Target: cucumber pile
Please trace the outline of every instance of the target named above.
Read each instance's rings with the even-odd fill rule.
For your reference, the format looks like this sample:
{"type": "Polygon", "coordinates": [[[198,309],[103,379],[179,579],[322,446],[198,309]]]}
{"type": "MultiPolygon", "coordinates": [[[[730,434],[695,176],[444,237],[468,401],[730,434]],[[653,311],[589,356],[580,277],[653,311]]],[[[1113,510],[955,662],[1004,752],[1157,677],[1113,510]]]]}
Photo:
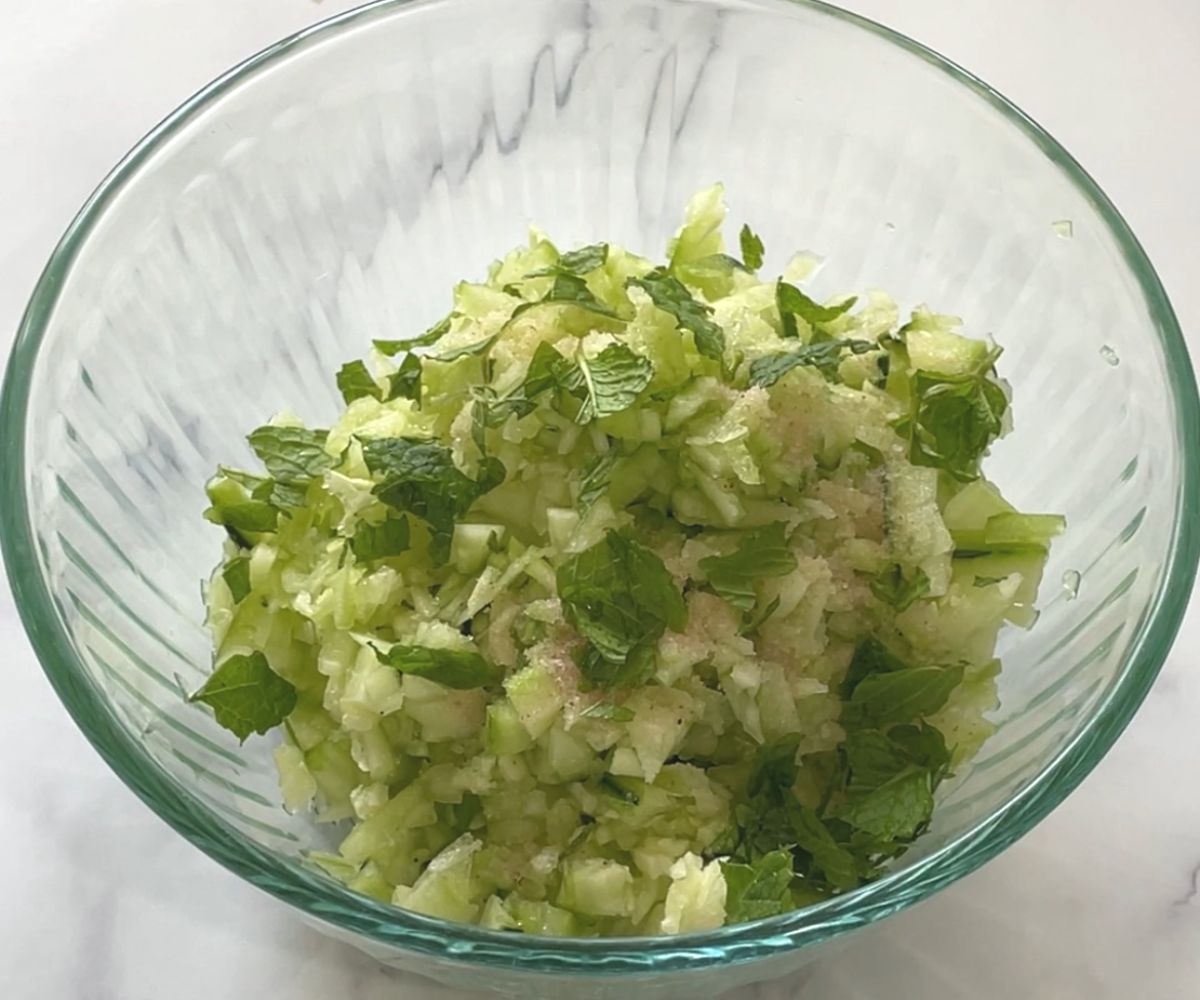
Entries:
{"type": "Polygon", "coordinates": [[[1009,395],[994,371],[998,348],[960,334],[958,320],[918,308],[906,321],[885,293],[818,303],[801,289],[817,262],[797,255],[778,277],[763,277],[763,243],[744,226],[736,258],[723,248],[724,202],[719,186],[696,195],[662,265],[603,243],[562,252],[540,232],[491,267],[485,282],[458,284],[448,316],[413,339],[375,342],[369,360],[349,362],[335,376],[347,406],[333,427],[313,429],[285,414],[248,435],[263,470],[220,469],[208,486],[208,518],[227,531],[224,557],[206,589],[216,669],[194,698],[240,739],[273,732],[284,804],[342,828],[339,852],[311,858],[355,890],[428,915],[521,933],[588,936],[690,932],[778,914],[872,880],[930,824],[936,788],[988,738],[996,693],[995,638],[1006,621],[1028,628],[1048,547],[1062,518],[1018,513],[980,473],[982,457],[1009,421],[1009,395]]]}

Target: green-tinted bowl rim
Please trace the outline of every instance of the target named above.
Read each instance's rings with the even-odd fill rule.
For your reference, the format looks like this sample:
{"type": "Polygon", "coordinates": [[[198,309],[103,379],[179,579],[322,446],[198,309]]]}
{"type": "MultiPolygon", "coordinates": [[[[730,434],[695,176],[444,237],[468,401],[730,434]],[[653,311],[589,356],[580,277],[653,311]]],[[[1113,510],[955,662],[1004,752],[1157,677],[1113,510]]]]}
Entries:
{"type": "Polygon", "coordinates": [[[1167,572],[1130,648],[1124,672],[1080,734],[1035,779],[998,810],[944,848],[859,890],[782,917],[669,938],[563,939],[506,934],[420,916],[349,892],[330,880],[249,841],[167,774],[118,721],[105,697],[82,669],[40,565],[25,495],[25,423],[31,377],[42,337],[71,264],[112,201],[157,149],[218,98],[269,65],[317,39],[398,10],[454,0],[378,0],[300,32],[258,53],[208,85],[152,130],[104,180],[79,213],[52,254],[25,312],[6,372],[0,409],[0,541],[9,578],[26,631],[51,683],[84,734],[121,779],[168,824],[211,857],[260,888],[331,925],[422,954],[530,972],[604,975],[687,969],[744,961],[822,942],[916,903],[979,867],[1023,835],[1058,805],[1102,758],[1141,704],[1165,659],[1184,615],[1200,555],[1200,518],[1184,518],[1185,511],[1200,511],[1200,402],[1185,342],[1168,298],[1146,254],[1118,211],[1083,168],[1039,125],[981,80],[927,47],[870,20],[817,0],[789,0],[881,37],[934,66],[1003,114],[1056,164],[1105,221],[1139,283],[1164,348],[1183,459],[1167,572]]]}

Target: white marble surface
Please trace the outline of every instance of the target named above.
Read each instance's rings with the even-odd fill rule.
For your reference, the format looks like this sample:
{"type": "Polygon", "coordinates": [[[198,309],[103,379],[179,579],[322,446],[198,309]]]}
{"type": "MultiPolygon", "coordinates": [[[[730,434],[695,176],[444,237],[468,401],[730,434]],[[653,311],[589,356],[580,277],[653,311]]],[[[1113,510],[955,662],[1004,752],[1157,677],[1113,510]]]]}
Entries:
{"type": "MultiPolygon", "coordinates": [[[[301,1000],[465,1000],[463,995],[383,971],[351,949],[325,940],[186,844],[132,797],[84,742],[46,684],[23,635],[6,586],[0,583],[0,660],[5,674],[0,730],[0,996],[44,1000],[234,1000],[264,996],[301,1000]]],[[[804,997],[922,1000],[1180,1000],[1200,996],[1200,725],[1200,673],[1200,602],[1195,602],[1174,653],[1139,716],[1102,765],[1052,817],[998,860],[933,900],[889,922],[819,971],[804,997]]],[[[906,31],[981,74],[1042,122],[1083,161],[1124,211],[1154,259],[1200,355],[1200,284],[1195,279],[1196,235],[1200,229],[1200,6],[1181,0],[869,0],[846,5],[906,31]]],[[[268,42],[352,3],[333,0],[318,8],[308,0],[0,0],[0,350],[6,351],[21,308],[53,243],[95,182],[145,130],[209,78],[268,42]]],[[[741,997],[791,998],[797,985],[784,982],[741,997]]]]}

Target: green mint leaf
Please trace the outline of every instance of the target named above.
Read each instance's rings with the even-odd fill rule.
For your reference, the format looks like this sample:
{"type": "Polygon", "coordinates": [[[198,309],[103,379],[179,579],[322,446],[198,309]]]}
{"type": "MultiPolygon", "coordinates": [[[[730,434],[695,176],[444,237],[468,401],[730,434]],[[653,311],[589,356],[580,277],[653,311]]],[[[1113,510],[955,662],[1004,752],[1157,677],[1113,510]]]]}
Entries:
{"type": "Polygon", "coordinates": [[[640,682],[653,671],[655,643],[668,627],[677,632],[686,629],[687,611],[682,595],[658,555],[611,530],[604,539],[586,550],[568,558],[557,571],[557,588],[567,621],[590,643],[579,664],[586,680],[597,686],[608,687],[640,682]]]}
{"type": "Polygon", "coordinates": [[[595,297],[582,277],[571,273],[555,270],[552,288],[539,300],[522,303],[516,307],[508,320],[506,326],[521,315],[533,308],[543,305],[571,305],[610,319],[619,319],[617,313],[610,307],[595,297]]]}
{"type": "Polygon", "coordinates": [[[888,730],[888,739],[903,752],[911,763],[930,772],[933,777],[934,788],[945,777],[949,770],[951,758],[944,736],[939,730],[925,722],[914,725],[904,725],[894,726],[888,730]]]}
{"type": "Polygon", "coordinates": [[[941,469],[960,481],[966,482],[978,478],[980,460],[993,439],[1001,433],[1008,400],[999,384],[985,374],[947,377],[918,370],[911,379],[912,395],[910,414],[896,422],[896,430],[909,440],[909,457],[913,464],[941,469]]]}
{"type": "Polygon", "coordinates": [[[577,419],[580,424],[620,412],[630,407],[653,378],[654,366],[647,358],[637,354],[623,344],[610,344],[594,357],[587,360],[581,353],[578,362],[586,395],[577,419]]]}
{"type": "Polygon", "coordinates": [[[761,627],[778,609],[781,603],[780,598],[776,597],[764,607],[752,609],[744,617],[743,622],[739,629],[739,635],[745,637],[755,634],[761,627]]]}
{"type": "Polygon", "coordinates": [[[1002,582],[1008,577],[978,576],[974,576],[973,586],[977,588],[982,588],[994,585],[1002,582]]]}
{"type": "Polygon", "coordinates": [[[859,873],[854,854],[837,842],[828,828],[814,810],[795,804],[788,812],[797,848],[809,857],[812,867],[816,869],[833,888],[843,890],[854,889],[859,883],[859,873]]]}
{"type": "Polygon", "coordinates": [[[749,865],[723,861],[721,866],[727,889],[725,909],[727,924],[751,921],[778,915],[792,910],[794,905],[790,887],[794,877],[792,856],[788,850],[780,849],[766,854],[749,865]]]}
{"type": "Polygon", "coordinates": [[[609,244],[599,243],[585,246],[561,255],[556,263],[548,267],[542,268],[530,273],[527,278],[557,275],[563,272],[581,277],[605,265],[609,254],[609,244]]]}
{"type": "Polygon", "coordinates": [[[418,676],[452,689],[465,690],[498,684],[504,677],[504,668],[490,663],[477,653],[465,650],[453,650],[402,644],[396,644],[386,651],[373,646],[380,662],[403,673],[418,676]]]}
{"type": "Polygon", "coordinates": [[[893,723],[907,723],[934,713],[944,706],[951,694],[963,680],[963,666],[939,667],[910,667],[904,670],[872,674],[862,679],[856,686],[843,714],[847,723],[878,727],[893,723]]]}
{"type": "Polygon", "coordinates": [[[450,313],[423,334],[413,338],[393,340],[373,340],[373,346],[384,355],[391,357],[405,350],[421,346],[429,346],[435,343],[448,332],[456,313],[450,313]]]}
{"type": "Polygon", "coordinates": [[[344,364],[336,375],[336,383],[346,405],[360,398],[369,397],[382,400],[383,392],[362,360],[354,360],[344,364]]]}
{"type": "Polygon", "coordinates": [[[403,398],[411,400],[419,404],[421,397],[422,362],[419,356],[409,353],[403,360],[395,373],[390,376],[388,391],[386,395],[387,401],[403,398]]]}
{"type": "Polygon", "coordinates": [[[787,543],[787,525],[783,522],[775,522],[746,532],[737,551],[725,556],[710,556],[700,560],[700,565],[714,591],[727,602],[744,611],[753,609],[756,602],[756,584],[765,578],[785,575],[797,569],[797,562],[787,543]]]}
{"type": "Polygon", "coordinates": [[[269,503],[257,500],[246,501],[217,506],[211,508],[220,524],[239,533],[257,533],[274,531],[277,527],[279,511],[276,507],[269,503]]]}
{"type": "Polygon", "coordinates": [[[749,371],[749,386],[769,388],[795,368],[801,366],[815,367],[829,381],[839,381],[838,369],[844,351],[848,350],[855,354],[859,354],[876,349],[876,345],[867,340],[847,339],[836,339],[809,344],[793,351],[769,354],[756,359],[751,363],[749,371]]]}
{"type": "Polygon", "coordinates": [[[337,460],[323,449],[329,433],[324,430],[311,430],[299,427],[268,426],[258,428],[249,435],[247,440],[273,478],[285,482],[294,482],[311,480],[336,465],[337,460]]]}
{"type": "Polygon", "coordinates": [[[400,555],[410,548],[410,528],[408,518],[404,516],[396,517],[388,516],[385,520],[377,524],[364,522],[359,524],[350,542],[351,550],[358,562],[368,562],[383,558],[400,555]]]}
{"type": "Polygon", "coordinates": [[[616,722],[628,722],[634,719],[634,712],[624,707],[608,702],[598,702],[593,704],[580,713],[580,717],[599,719],[616,722]]]}
{"type": "Polygon", "coordinates": [[[292,510],[298,509],[306,504],[308,484],[311,480],[301,481],[287,481],[268,479],[252,492],[252,499],[265,501],[286,514],[292,510]]]}
{"type": "Polygon", "coordinates": [[[238,604],[251,592],[250,573],[250,561],[248,557],[240,556],[226,563],[222,571],[222,577],[230,591],[234,604],[238,604]]]}
{"type": "Polygon", "coordinates": [[[756,271],[762,267],[764,255],[764,246],[760,237],[751,230],[748,224],[744,224],[739,235],[742,258],[747,268],[752,271],[756,271]]]}
{"type": "Polygon", "coordinates": [[[925,597],[929,594],[931,584],[928,575],[919,568],[907,575],[901,566],[894,564],[871,580],[870,589],[877,599],[901,613],[918,600],[925,597]]]}
{"type": "Polygon", "coordinates": [[[445,351],[426,355],[429,360],[445,363],[451,363],[466,357],[479,356],[486,354],[500,336],[500,331],[497,332],[481,341],[461,347],[449,349],[445,351]]]}
{"type": "Polygon", "coordinates": [[[523,295],[522,291],[519,285],[515,283],[508,283],[503,286],[502,287],[501,291],[505,294],[515,298],[522,299],[523,295]]]}
{"type": "Polygon", "coordinates": [[[260,651],[247,655],[233,655],[222,662],[199,691],[192,695],[188,701],[204,703],[212,708],[218,724],[234,733],[242,743],[253,733],[264,734],[281,723],[295,707],[298,698],[295,688],[271,669],[265,656],[260,651]]]}
{"type": "Polygon", "coordinates": [[[551,390],[560,390],[576,393],[580,392],[584,385],[582,373],[578,365],[564,357],[556,348],[545,342],[541,342],[535,350],[524,379],[517,393],[529,399],[551,390]]]}
{"type": "Polygon", "coordinates": [[[862,795],[847,800],[838,811],[838,817],[856,828],[882,841],[911,840],[930,819],[934,805],[929,771],[916,767],[907,767],[879,786],[862,795]]]}
{"type": "Polygon", "coordinates": [[[481,465],[479,481],[472,480],[456,467],[449,449],[427,440],[406,438],[383,438],[363,442],[364,461],[371,473],[382,477],[373,490],[382,502],[399,511],[411,513],[425,521],[431,529],[431,556],[439,565],[448,558],[454,523],[466,514],[476,499],[502,482],[505,474],[503,465],[493,458],[481,465]]]}
{"type": "Polygon", "coordinates": [[[807,296],[800,289],[780,279],[776,286],[776,304],[780,314],[784,337],[798,337],[798,330],[794,319],[797,315],[813,328],[831,322],[848,312],[855,305],[857,298],[853,297],[838,305],[829,307],[822,306],[807,296]]]}
{"type": "Polygon", "coordinates": [[[647,293],[655,307],[673,317],[678,328],[692,332],[698,352],[702,355],[723,364],[724,360],[725,337],[722,328],[710,318],[712,308],[695,299],[684,285],[675,277],[660,267],[641,277],[630,277],[625,285],[639,288],[647,293]]]}
{"type": "Polygon", "coordinates": [[[583,470],[577,500],[577,505],[581,513],[585,513],[608,489],[611,482],[611,476],[620,456],[614,447],[610,450],[594,458],[583,470]]]}
{"type": "Polygon", "coordinates": [[[856,649],[839,692],[843,700],[849,699],[860,682],[868,676],[908,669],[908,664],[893,654],[877,639],[870,637],[861,642],[856,649]]]}

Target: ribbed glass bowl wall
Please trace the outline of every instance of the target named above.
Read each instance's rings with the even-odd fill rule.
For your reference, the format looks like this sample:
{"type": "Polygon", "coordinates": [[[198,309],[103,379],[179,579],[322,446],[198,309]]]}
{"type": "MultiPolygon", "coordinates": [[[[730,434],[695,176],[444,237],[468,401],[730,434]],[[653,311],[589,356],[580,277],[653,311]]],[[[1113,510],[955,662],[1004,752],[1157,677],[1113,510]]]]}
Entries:
{"type": "Polygon", "coordinates": [[[911,904],[974,869],[1036,824],[1099,761],[1141,701],[1168,651],[1187,598],[1196,564],[1200,417],[1191,367],[1172,312],[1149,262],[1113,206],[1056,142],[985,85],[913,43],[823,4],[782,0],[394,0],[359,10],[267,50],[206,89],[151,134],[105,182],[64,237],[33,297],[7,373],[2,405],[0,495],[4,555],[23,618],[50,679],[82,730],[129,786],[169,824],[222,864],[385,961],[455,983],[524,997],[659,998],[706,995],[803,966],[831,939],[911,904]],[[822,295],[870,286],[965,317],[969,333],[992,335],[1007,349],[999,367],[1014,386],[1016,429],[996,447],[988,469],[1021,509],[1065,512],[1070,528],[1054,548],[1034,630],[1004,634],[999,732],[945,792],[932,833],[883,881],[801,913],[676,939],[554,940],[492,933],[424,918],[352,895],[300,864],[318,834],[281,810],[265,739],[239,746],[182,693],[199,685],[210,663],[198,583],[218,557],[219,532],[201,520],[204,482],[218,462],[251,460],[242,434],[285,406],[321,425],[339,408],[331,373],[372,339],[417,333],[444,312],[453,281],[477,273],[536,221],[568,245],[606,238],[650,253],[661,250],[689,193],[722,179],[735,214],[761,232],[777,270],[784,250],[805,245],[830,257],[815,286],[822,295]]]}

